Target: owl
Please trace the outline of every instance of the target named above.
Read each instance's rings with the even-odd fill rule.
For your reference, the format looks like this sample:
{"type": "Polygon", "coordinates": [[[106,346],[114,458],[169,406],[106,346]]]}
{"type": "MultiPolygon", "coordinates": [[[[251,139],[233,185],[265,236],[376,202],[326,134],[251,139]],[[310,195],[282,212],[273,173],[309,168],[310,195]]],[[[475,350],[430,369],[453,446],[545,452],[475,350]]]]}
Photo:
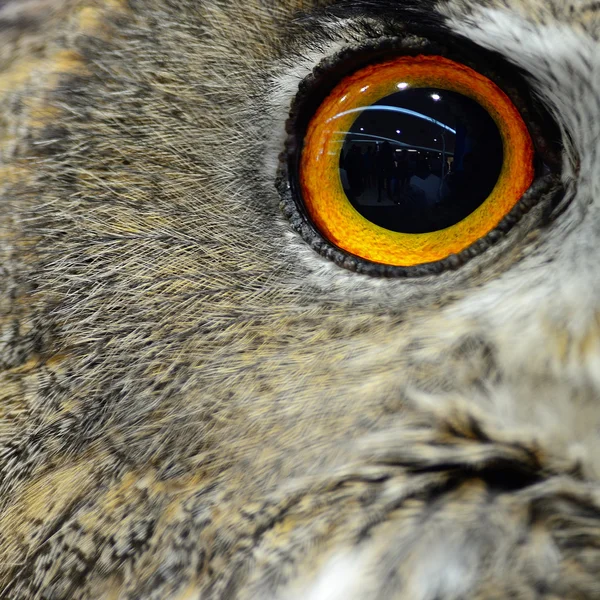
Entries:
{"type": "Polygon", "coordinates": [[[404,600],[600,599],[600,4],[586,0],[7,0],[0,10],[0,598],[14,600],[404,600]]]}

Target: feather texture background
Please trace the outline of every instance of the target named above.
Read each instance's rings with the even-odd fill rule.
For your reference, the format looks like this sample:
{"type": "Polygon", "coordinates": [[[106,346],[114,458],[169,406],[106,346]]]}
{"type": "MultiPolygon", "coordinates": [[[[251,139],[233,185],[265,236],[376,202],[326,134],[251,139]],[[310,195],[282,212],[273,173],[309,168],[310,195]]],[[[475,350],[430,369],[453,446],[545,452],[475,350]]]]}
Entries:
{"type": "Polygon", "coordinates": [[[600,93],[597,4],[559,0],[453,0],[436,3],[375,0],[339,2],[232,0],[32,0],[0,7],[0,479],[0,597],[18,599],[321,599],[600,598],[600,499],[598,449],[600,367],[598,114],[600,93]],[[457,270],[416,278],[384,279],[348,272],[312,251],[281,214],[275,180],[289,107],[300,83],[322,59],[380,37],[409,36],[406,23],[424,22],[496,52],[522,71],[535,97],[554,115],[562,136],[562,176],[530,190],[531,206],[507,235],[457,270]]]}

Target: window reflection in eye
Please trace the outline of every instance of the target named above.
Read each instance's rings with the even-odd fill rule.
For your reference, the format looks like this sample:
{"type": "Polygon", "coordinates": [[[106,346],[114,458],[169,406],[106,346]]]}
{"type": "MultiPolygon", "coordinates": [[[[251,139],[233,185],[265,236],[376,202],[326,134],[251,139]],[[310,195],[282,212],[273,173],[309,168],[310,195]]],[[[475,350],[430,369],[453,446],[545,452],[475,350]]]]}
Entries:
{"type": "Polygon", "coordinates": [[[485,201],[498,181],[503,162],[502,138],[497,126],[487,112],[475,101],[459,93],[435,88],[411,88],[402,82],[398,87],[403,90],[385,97],[369,106],[350,110],[361,112],[349,131],[336,131],[338,143],[343,145],[340,155],[340,177],[346,195],[356,210],[369,221],[389,230],[407,233],[422,233],[444,229],[462,220],[485,201]]]}

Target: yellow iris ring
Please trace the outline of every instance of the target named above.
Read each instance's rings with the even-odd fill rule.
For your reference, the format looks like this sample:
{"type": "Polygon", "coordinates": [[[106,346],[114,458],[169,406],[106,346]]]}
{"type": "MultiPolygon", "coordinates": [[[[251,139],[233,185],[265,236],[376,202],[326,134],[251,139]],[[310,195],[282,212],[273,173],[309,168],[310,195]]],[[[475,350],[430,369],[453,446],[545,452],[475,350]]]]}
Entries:
{"type": "Polygon", "coordinates": [[[466,66],[439,56],[398,57],[399,58],[362,69],[344,79],[323,102],[310,122],[304,142],[300,167],[300,182],[304,204],[314,224],[329,241],[355,255],[374,262],[397,266],[411,266],[440,260],[463,250],[495,228],[502,219],[517,203],[534,179],[533,157],[534,147],[526,126],[518,111],[506,94],[492,81],[466,66]],[[339,163],[344,133],[349,130],[362,111],[346,112],[356,108],[369,106],[381,99],[398,91],[400,83],[416,88],[430,87],[457,92],[474,100],[486,109],[497,125],[503,142],[504,160],[499,178],[489,197],[472,213],[454,225],[438,231],[414,234],[390,231],[369,221],[354,208],[345,194],[340,177],[339,163]]]}

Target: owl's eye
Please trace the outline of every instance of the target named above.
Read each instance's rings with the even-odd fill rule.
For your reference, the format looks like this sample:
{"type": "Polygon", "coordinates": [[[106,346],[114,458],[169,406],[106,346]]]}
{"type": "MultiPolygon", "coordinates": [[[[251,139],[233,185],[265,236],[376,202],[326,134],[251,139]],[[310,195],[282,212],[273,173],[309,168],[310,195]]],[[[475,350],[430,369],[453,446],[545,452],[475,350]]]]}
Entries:
{"type": "Polygon", "coordinates": [[[309,120],[299,154],[298,187],[306,213],[316,228],[330,243],[352,255],[379,264],[407,267],[439,261],[464,250],[494,229],[519,201],[534,179],[534,146],[524,120],[511,100],[492,80],[463,64],[435,54],[397,57],[361,68],[342,79],[320,104],[309,120]]]}

